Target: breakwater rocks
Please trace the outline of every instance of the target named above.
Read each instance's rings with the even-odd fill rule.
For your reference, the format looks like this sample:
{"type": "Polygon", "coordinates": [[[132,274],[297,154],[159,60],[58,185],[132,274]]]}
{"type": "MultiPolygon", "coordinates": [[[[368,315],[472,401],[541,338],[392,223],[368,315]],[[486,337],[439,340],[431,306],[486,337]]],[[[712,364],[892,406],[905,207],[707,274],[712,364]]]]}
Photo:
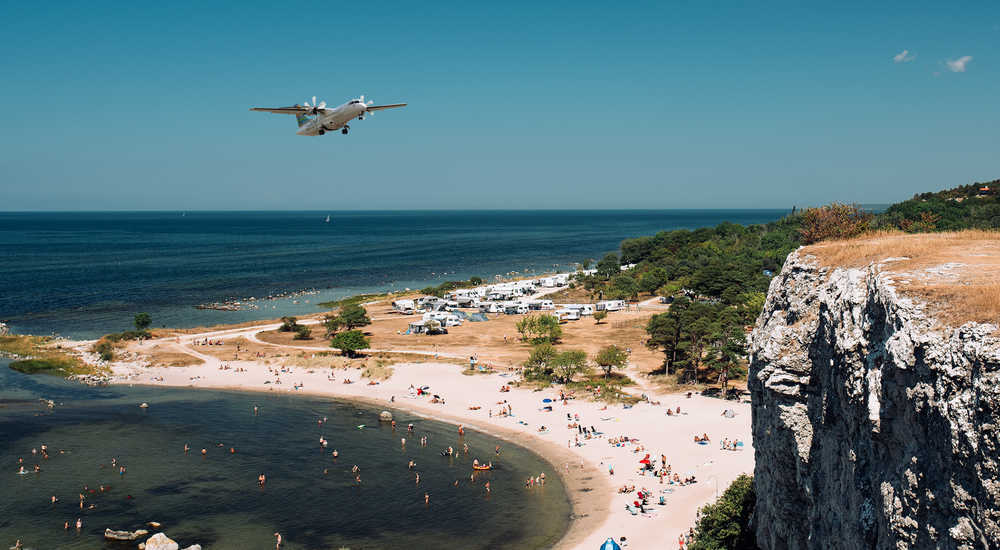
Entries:
{"type": "Polygon", "coordinates": [[[238,311],[246,309],[260,309],[256,302],[272,301],[283,299],[293,299],[305,296],[310,296],[317,295],[322,291],[313,288],[289,292],[285,292],[267,296],[262,298],[251,297],[247,298],[230,298],[224,301],[207,303],[194,306],[197,309],[206,309],[228,311],[238,311]]]}
{"type": "Polygon", "coordinates": [[[857,269],[821,268],[801,251],[790,255],[781,274],[772,281],[763,313],[758,318],[750,347],[749,388],[752,394],[757,504],[752,526],[762,549],[1000,549],[1000,438],[1000,342],[993,334],[997,327],[968,323],[956,329],[937,325],[922,305],[899,295],[891,277],[877,265],[857,269]]]}

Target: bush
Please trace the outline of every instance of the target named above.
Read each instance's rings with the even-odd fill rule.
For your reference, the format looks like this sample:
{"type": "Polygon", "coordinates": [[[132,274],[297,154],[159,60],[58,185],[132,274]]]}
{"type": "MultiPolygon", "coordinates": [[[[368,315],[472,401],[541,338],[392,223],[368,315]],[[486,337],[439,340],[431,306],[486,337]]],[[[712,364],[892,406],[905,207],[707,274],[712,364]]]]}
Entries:
{"type": "Polygon", "coordinates": [[[339,333],[331,340],[331,348],[340,349],[346,355],[353,356],[359,350],[368,348],[370,345],[370,339],[365,337],[363,333],[359,330],[351,330],[339,333]]]}
{"type": "Polygon", "coordinates": [[[301,326],[297,324],[297,318],[293,316],[285,316],[281,318],[282,325],[278,328],[278,332],[297,332],[301,326]]]}
{"type": "Polygon", "coordinates": [[[756,498],[753,477],[742,474],[730,485],[714,504],[707,505],[701,509],[701,517],[695,528],[694,542],[688,546],[689,550],[711,550],[720,549],[743,550],[758,550],[755,533],[749,529],[749,522],[756,504],[756,498]]]}
{"type": "Polygon", "coordinates": [[[140,331],[127,331],[120,333],[114,333],[105,335],[102,339],[108,342],[116,343],[122,341],[130,340],[147,339],[151,338],[152,335],[149,331],[144,330],[140,331]]]}
{"type": "Polygon", "coordinates": [[[114,360],[114,353],[113,348],[109,342],[101,342],[95,346],[95,351],[97,351],[100,355],[101,360],[106,362],[114,360]]]}
{"type": "Polygon", "coordinates": [[[807,245],[829,239],[843,239],[858,236],[871,230],[874,217],[871,212],[862,210],[860,205],[856,203],[848,205],[835,203],[818,208],[808,208],[802,214],[803,227],[799,230],[807,245]]]}
{"type": "Polygon", "coordinates": [[[311,339],[311,328],[307,326],[299,325],[299,327],[295,334],[293,338],[295,340],[306,340],[311,339]]]}

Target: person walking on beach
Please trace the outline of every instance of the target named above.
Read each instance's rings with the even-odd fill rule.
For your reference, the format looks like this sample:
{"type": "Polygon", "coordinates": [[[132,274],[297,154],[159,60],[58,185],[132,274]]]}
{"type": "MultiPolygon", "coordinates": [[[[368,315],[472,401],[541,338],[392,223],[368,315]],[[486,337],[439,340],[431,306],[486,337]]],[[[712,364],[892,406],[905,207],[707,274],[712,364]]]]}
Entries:
{"type": "Polygon", "coordinates": [[[282,539],[280,533],[276,533],[273,535],[277,537],[276,549],[280,549],[282,545],[282,539]]]}

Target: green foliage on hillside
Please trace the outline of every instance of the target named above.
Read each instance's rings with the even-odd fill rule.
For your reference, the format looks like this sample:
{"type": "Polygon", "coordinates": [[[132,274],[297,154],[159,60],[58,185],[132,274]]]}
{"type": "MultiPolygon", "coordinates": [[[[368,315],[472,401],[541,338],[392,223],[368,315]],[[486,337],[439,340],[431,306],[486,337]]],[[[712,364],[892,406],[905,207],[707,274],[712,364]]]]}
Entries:
{"type": "Polygon", "coordinates": [[[934,193],[921,193],[908,200],[893,205],[877,217],[878,226],[882,228],[894,228],[909,232],[948,231],[967,229],[1000,229],[1000,197],[995,190],[1000,184],[1000,179],[989,182],[966,185],[934,193]]]}
{"type": "Polygon", "coordinates": [[[756,504],[756,498],[753,477],[743,474],[734,480],[714,504],[707,505],[701,509],[701,514],[695,529],[694,541],[688,546],[688,550],[758,550],[755,533],[749,528],[749,522],[756,504]]]}

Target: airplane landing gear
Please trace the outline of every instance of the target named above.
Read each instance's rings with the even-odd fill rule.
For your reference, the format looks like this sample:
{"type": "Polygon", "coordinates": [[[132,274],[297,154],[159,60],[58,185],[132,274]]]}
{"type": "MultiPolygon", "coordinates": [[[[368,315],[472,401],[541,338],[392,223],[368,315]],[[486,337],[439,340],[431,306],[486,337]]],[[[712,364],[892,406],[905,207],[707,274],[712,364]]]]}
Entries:
{"type": "Polygon", "coordinates": [[[346,127],[342,129],[342,134],[348,134],[348,127],[347,129],[346,127]]]}
{"type": "Polygon", "coordinates": [[[319,130],[318,134],[321,136],[325,134],[325,130],[321,130],[323,129],[319,130]]]}

